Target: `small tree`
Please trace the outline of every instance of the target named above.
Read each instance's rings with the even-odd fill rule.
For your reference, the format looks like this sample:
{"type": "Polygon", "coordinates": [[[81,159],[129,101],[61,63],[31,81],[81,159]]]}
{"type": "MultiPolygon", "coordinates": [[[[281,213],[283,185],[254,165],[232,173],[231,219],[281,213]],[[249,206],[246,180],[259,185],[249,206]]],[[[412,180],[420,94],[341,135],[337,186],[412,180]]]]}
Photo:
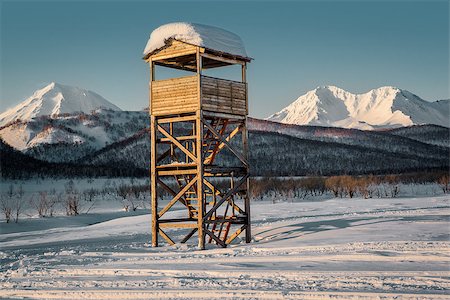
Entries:
{"type": "Polygon", "coordinates": [[[4,194],[0,195],[0,208],[2,212],[4,215],[6,223],[9,223],[11,219],[13,210],[11,200],[7,195],[2,195],[4,194]]]}
{"type": "Polygon", "coordinates": [[[338,197],[340,194],[342,198],[342,195],[341,178],[338,176],[331,176],[325,180],[325,187],[333,193],[334,197],[338,197]]]}
{"type": "Polygon", "coordinates": [[[16,200],[14,203],[15,217],[14,221],[16,222],[14,223],[18,223],[20,215],[24,206],[23,195],[24,197],[24,191],[21,185],[19,187],[16,192],[16,200]]]}
{"type": "Polygon", "coordinates": [[[73,194],[66,194],[65,204],[66,212],[67,215],[74,216],[79,215],[80,209],[80,203],[79,198],[77,195],[73,194]]]}
{"type": "Polygon", "coordinates": [[[360,195],[365,199],[372,198],[373,196],[374,191],[373,186],[373,182],[371,178],[372,177],[362,177],[356,180],[357,189],[360,195]]]}
{"type": "Polygon", "coordinates": [[[65,184],[65,194],[64,205],[66,210],[66,214],[72,216],[74,216],[79,215],[81,207],[80,206],[80,199],[74,183],[73,180],[71,180],[65,184]]]}
{"type": "Polygon", "coordinates": [[[400,181],[397,175],[388,175],[385,179],[389,187],[389,194],[391,198],[394,198],[398,196],[400,192],[400,187],[399,185],[400,181]]]}
{"type": "Polygon", "coordinates": [[[346,195],[348,195],[352,199],[355,194],[355,193],[357,190],[357,181],[351,176],[346,176],[341,176],[341,185],[346,195]]]}
{"type": "Polygon", "coordinates": [[[441,188],[445,194],[450,192],[450,178],[449,174],[446,174],[442,176],[438,179],[439,186],[440,184],[441,188]]]}

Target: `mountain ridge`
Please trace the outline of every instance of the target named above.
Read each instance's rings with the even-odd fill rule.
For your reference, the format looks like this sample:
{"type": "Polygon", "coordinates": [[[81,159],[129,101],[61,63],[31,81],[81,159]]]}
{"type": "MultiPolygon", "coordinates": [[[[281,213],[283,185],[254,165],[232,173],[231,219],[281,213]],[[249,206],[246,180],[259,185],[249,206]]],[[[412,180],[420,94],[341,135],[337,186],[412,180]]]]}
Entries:
{"type": "Polygon", "coordinates": [[[266,120],[288,124],[324,126],[371,130],[381,128],[392,128],[424,124],[434,124],[448,127],[449,105],[449,100],[441,100],[433,102],[427,102],[411,92],[392,86],[383,86],[361,94],[354,94],[335,86],[329,85],[327,86],[320,86],[306,93],[278,112],[270,116],[266,120]]]}

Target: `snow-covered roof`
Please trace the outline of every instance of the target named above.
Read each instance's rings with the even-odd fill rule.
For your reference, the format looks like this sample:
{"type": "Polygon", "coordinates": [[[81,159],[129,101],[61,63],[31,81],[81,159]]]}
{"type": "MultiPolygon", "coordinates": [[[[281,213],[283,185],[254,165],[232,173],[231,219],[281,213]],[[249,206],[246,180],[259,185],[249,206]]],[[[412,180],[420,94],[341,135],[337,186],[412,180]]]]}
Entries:
{"type": "Polygon", "coordinates": [[[168,40],[173,39],[217,51],[247,58],[247,54],[243,43],[240,37],[233,33],[217,27],[206,25],[182,22],[176,22],[163,25],[154,30],[151,34],[143,53],[146,56],[156,50],[164,46],[168,40]]]}

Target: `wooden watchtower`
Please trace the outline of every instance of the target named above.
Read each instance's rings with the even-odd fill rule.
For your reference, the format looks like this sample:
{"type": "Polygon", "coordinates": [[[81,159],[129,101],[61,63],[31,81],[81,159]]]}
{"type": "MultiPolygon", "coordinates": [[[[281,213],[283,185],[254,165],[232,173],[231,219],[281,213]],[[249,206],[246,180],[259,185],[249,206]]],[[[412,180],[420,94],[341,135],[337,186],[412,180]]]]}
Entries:
{"type": "Polygon", "coordinates": [[[245,242],[250,242],[251,238],[249,188],[248,135],[247,131],[248,93],[246,78],[246,66],[251,58],[193,44],[173,38],[164,39],[164,45],[145,55],[144,59],[150,66],[151,162],[152,247],[158,247],[160,236],[171,245],[178,241],[185,244],[192,236],[198,236],[198,248],[205,249],[205,243],[213,243],[224,248],[245,231],[245,242]],[[201,71],[230,65],[241,65],[242,80],[234,81],[204,76],[201,71]],[[193,72],[192,76],[158,80],[155,76],[155,65],[193,72]]]}

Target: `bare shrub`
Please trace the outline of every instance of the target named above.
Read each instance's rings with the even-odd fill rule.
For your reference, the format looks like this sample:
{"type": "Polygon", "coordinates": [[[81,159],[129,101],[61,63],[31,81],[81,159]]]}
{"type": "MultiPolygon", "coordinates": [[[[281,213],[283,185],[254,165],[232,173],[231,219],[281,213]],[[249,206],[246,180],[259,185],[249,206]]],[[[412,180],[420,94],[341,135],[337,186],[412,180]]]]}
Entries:
{"type": "Polygon", "coordinates": [[[309,178],[302,179],[299,183],[301,188],[305,191],[312,196],[319,196],[323,194],[326,190],[326,188],[325,179],[321,177],[307,177],[309,178]]]}
{"type": "Polygon", "coordinates": [[[334,197],[338,197],[339,195],[342,199],[343,193],[342,185],[341,181],[341,177],[339,176],[331,176],[325,180],[325,187],[333,193],[334,197]]]}
{"type": "Polygon", "coordinates": [[[57,201],[55,196],[49,196],[47,192],[45,191],[41,191],[35,199],[34,195],[33,195],[30,200],[30,205],[37,213],[39,217],[49,217],[53,216],[54,208],[57,201]]]}
{"type": "Polygon", "coordinates": [[[265,186],[262,183],[261,185],[261,180],[251,178],[250,181],[250,189],[249,194],[251,199],[262,199],[265,194],[267,190],[265,186]]]}
{"type": "Polygon", "coordinates": [[[70,216],[74,216],[79,215],[81,209],[80,202],[80,198],[78,194],[78,192],[72,179],[70,181],[66,183],[65,188],[65,194],[64,201],[63,203],[66,211],[66,215],[70,216]]]}
{"type": "Polygon", "coordinates": [[[22,186],[21,186],[15,191],[13,185],[10,185],[7,190],[4,194],[0,195],[0,208],[5,218],[6,223],[10,223],[12,219],[16,223],[18,223],[22,210],[24,206],[23,200],[24,192],[22,186]]]}
{"type": "Polygon", "coordinates": [[[95,197],[96,197],[98,193],[94,188],[91,188],[84,191],[83,192],[83,197],[85,201],[87,201],[92,202],[95,197]]]}
{"type": "Polygon", "coordinates": [[[400,192],[400,187],[399,185],[400,181],[397,175],[389,175],[385,177],[385,182],[387,183],[388,187],[388,195],[392,198],[394,198],[398,196],[400,192]]]}
{"type": "Polygon", "coordinates": [[[11,220],[12,215],[13,211],[12,202],[12,198],[11,198],[4,194],[0,195],[0,208],[5,218],[6,223],[9,223],[11,220]]]}
{"type": "Polygon", "coordinates": [[[128,195],[130,192],[130,187],[124,184],[122,184],[118,186],[116,190],[117,195],[121,197],[125,200],[126,200],[128,195]]]}
{"type": "Polygon", "coordinates": [[[438,184],[442,187],[441,188],[445,194],[449,193],[450,189],[450,178],[449,174],[444,174],[437,180],[438,184]]]}
{"type": "Polygon", "coordinates": [[[374,184],[374,179],[372,175],[368,177],[363,177],[356,179],[357,190],[360,195],[365,199],[372,198],[375,191],[374,184]]]}
{"type": "Polygon", "coordinates": [[[14,204],[15,217],[14,219],[15,223],[18,223],[19,219],[20,216],[24,207],[24,198],[23,200],[24,192],[22,186],[19,186],[19,187],[16,192],[16,201],[15,199],[14,204]]]}
{"type": "Polygon", "coordinates": [[[345,195],[347,195],[351,198],[353,198],[357,190],[357,180],[351,176],[345,175],[346,176],[341,176],[341,185],[345,195]]]}
{"type": "Polygon", "coordinates": [[[78,195],[72,194],[66,194],[65,204],[66,214],[69,216],[74,216],[79,215],[81,207],[80,206],[80,201],[78,195]]]}

